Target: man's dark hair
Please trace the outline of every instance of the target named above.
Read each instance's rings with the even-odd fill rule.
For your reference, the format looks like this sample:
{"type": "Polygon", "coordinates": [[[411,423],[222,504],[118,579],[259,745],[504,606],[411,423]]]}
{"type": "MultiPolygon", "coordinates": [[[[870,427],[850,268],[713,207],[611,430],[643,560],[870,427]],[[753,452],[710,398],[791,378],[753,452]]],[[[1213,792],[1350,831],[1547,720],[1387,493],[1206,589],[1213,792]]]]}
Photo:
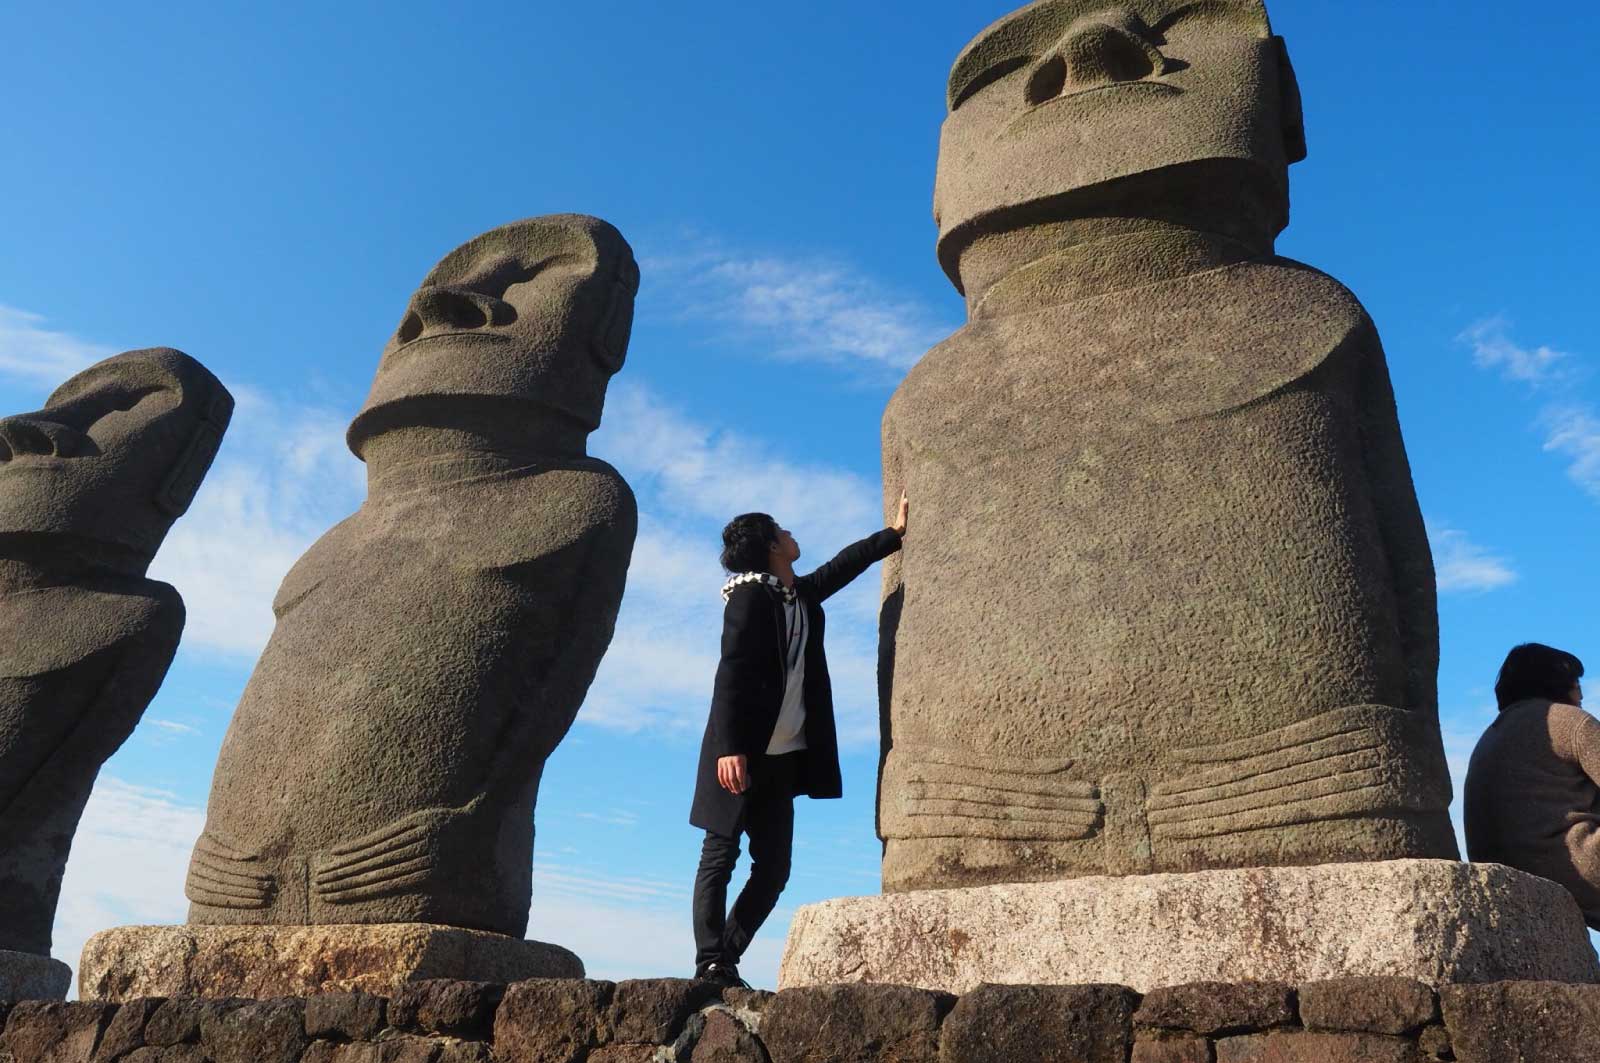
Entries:
{"type": "Polygon", "coordinates": [[[779,526],[772,516],[764,513],[747,513],[734,518],[724,529],[722,535],[723,547],[720,559],[723,568],[731,573],[756,572],[767,571],[771,547],[778,540],[779,526]]]}
{"type": "Polygon", "coordinates": [[[1517,646],[1511,650],[1502,666],[1494,689],[1500,710],[1521,700],[1537,698],[1558,702],[1567,702],[1572,688],[1584,674],[1584,667],[1580,659],[1572,654],[1539,643],[1525,643],[1517,646]]]}

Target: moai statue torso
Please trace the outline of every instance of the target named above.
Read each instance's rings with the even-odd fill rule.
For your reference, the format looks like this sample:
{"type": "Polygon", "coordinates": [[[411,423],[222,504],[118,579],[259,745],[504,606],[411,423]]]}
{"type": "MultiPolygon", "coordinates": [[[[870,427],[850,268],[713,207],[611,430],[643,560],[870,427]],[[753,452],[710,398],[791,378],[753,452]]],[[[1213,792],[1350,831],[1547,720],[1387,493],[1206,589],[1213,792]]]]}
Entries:
{"type": "Polygon", "coordinates": [[[1287,164],[1304,155],[1297,93],[1284,51],[1255,0],[1191,6],[1163,0],[1118,5],[1044,0],[997,22],[966,49],[952,75],[937,194],[941,261],[968,299],[970,322],[911,370],[884,415],[885,490],[909,489],[926,535],[886,572],[884,694],[888,743],[879,804],[887,890],[1082,876],[1456,855],[1435,699],[1437,633],[1432,566],[1378,335],[1356,298],[1330,277],[1271,253],[1287,217],[1287,164]]]}
{"type": "Polygon", "coordinates": [[[273,604],[278,622],[230,725],[214,776],[207,826],[192,857],[187,886],[193,923],[335,924],[421,921],[522,935],[529,911],[534,806],[542,765],[571,725],[611,637],[636,530],[632,492],[610,465],[585,455],[585,438],[599,423],[606,382],[624,361],[638,276],[630,250],[615,229],[598,219],[561,214],[509,225],[480,236],[447,256],[424,281],[384,354],[370,397],[348,432],[352,449],[369,464],[369,496],[357,513],[325,534],[289,572],[273,604]]]}
{"type": "Polygon", "coordinates": [[[131,734],[165,677],[184,627],[184,603],[175,589],[144,574],[174,520],[186,510],[216,454],[232,412],[232,397],[200,363],[173,349],[128,352],[100,362],[61,385],[41,411],[0,419],[0,949],[48,955],[57,900],[75,831],[101,766],[131,734]]]}

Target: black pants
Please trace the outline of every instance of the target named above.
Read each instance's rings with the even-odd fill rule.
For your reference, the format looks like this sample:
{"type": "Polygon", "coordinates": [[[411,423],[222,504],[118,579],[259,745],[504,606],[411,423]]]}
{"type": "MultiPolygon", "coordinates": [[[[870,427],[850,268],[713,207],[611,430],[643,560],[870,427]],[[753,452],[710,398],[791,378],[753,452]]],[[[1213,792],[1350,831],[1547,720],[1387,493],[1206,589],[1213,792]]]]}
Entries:
{"type": "Polygon", "coordinates": [[[709,964],[736,965],[753,936],[773,910],[790,874],[793,834],[793,801],[799,778],[803,752],[753,758],[749,766],[751,779],[737,833],[730,838],[707,830],[693,893],[693,916],[696,945],[696,973],[702,973],[709,964]],[[749,879],[729,913],[726,908],[727,888],[740,853],[738,836],[748,835],[752,865],[749,879]]]}

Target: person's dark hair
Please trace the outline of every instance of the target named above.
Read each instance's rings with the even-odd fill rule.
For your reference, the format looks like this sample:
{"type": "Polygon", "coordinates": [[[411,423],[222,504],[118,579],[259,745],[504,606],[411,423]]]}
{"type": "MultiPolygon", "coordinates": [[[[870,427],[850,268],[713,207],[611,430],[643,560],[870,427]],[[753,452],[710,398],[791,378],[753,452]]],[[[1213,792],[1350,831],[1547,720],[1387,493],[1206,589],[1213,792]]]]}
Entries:
{"type": "Polygon", "coordinates": [[[731,573],[767,571],[771,547],[778,539],[779,527],[773,517],[764,513],[747,513],[734,518],[724,529],[722,534],[723,546],[720,559],[723,568],[731,573]]]}
{"type": "Polygon", "coordinates": [[[1501,668],[1494,688],[1499,708],[1503,709],[1518,701],[1536,698],[1565,703],[1572,689],[1585,672],[1580,659],[1570,653],[1538,643],[1525,643],[1517,646],[1511,650],[1501,668]]]}

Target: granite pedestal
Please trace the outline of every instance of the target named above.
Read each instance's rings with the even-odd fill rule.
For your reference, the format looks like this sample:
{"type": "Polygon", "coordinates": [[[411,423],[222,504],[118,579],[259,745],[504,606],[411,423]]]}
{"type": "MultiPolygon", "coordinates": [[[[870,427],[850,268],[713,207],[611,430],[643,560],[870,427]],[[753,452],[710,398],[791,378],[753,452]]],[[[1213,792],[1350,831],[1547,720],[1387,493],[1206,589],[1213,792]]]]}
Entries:
{"type": "Polygon", "coordinates": [[[47,956],[0,949],[0,1002],[48,999],[64,999],[71,984],[71,970],[67,965],[47,956]]]}
{"type": "Polygon", "coordinates": [[[117,928],[95,935],[86,944],[79,967],[79,995],[84,999],[123,1001],[144,997],[271,998],[357,990],[386,996],[405,983],[429,979],[451,979],[505,983],[532,978],[582,978],[584,966],[574,953],[555,945],[455,927],[412,923],[396,924],[299,926],[141,926],[117,928]]]}
{"type": "Polygon", "coordinates": [[[1600,967],[1575,901],[1561,886],[1502,866],[1437,860],[1404,860],[1122,877],[1098,877],[837,899],[800,908],[792,924],[780,974],[781,989],[846,982],[895,983],[964,994],[983,983],[1040,984],[1122,983],[1140,991],[1194,982],[1270,981],[1297,984],[1347,976],[1405,976],[1433,985],[1518,980],[1600,983],[1600,967]]]}

